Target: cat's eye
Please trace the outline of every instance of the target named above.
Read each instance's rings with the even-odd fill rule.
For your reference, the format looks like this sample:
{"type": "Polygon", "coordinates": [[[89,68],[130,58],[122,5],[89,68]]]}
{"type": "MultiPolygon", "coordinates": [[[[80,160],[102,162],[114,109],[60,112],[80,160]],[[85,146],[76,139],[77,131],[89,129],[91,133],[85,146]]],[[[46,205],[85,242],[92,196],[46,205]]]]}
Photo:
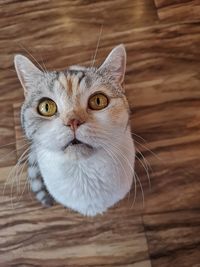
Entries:
{"type": "Polygon", "coordinates": [[[94,95],[93,95],[89,98],[88,105],[90,109],[95,110],[99,110],[103,109],[108,106],[109,102],[108,98],[102,93],[98,93],[94,95]]]}
{"type": "Polygon", "coordinates": [[[49,117],[54,115],[57,111],[57,107],[55,102],[53,100],[46,98],[44,99],[43,99],[39,102],[38,109],[38,113],[43,116],[49,117]]]}

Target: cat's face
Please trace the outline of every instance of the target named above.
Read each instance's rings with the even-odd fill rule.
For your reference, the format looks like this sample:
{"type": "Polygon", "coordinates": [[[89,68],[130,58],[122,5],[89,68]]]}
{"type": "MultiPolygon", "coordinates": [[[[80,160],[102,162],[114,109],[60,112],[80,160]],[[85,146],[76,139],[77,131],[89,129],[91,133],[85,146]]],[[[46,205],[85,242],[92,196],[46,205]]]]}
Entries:
{"type": "Polygon", "coordinates": [[[63,152],[71,159],[89,156],[96,151],[103,147],[109,151],[112,147],[117,145],[117,140],[123,138],[123,134],[126,130],[128,122],[128,106],[122,85],[125,70],[126,56],[123,45],[117,47],[113,50],[99,69],[74,66],[60,72],[43,72],[38,69],[26,58],[22,56],[16,56],[15,61],[15,66],[20,80],[25,90],[25,101],[22,108],[22,124],[28,138],[32,140],[35,144],[50,150],[63,152]]]}

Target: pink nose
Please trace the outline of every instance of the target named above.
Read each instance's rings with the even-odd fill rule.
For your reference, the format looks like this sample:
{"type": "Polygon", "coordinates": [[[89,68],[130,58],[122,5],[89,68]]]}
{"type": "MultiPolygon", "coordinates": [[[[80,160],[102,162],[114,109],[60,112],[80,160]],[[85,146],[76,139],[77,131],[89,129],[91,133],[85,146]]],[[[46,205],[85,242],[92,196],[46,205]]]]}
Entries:
{"type": "Polygon", "coordinates": [[[70,119],[68,122],[67,126],[68,126],[75,132],[80,125],[84,123],[76,119],[70,119]]]}

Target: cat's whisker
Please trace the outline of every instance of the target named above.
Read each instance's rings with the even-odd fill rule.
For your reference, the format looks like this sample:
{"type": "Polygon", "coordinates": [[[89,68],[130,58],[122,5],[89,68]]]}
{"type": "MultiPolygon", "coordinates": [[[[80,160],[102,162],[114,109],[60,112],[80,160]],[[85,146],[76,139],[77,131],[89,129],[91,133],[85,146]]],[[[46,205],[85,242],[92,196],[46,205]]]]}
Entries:
{"type": "Polygon", "coordinates": [[[13,153],[25,148],[25,147],[29,145],[29,143],[27,143],[23,145],[19,148],[13,150],[8,153],[4,156],[0,158],[0,162],[6,159],[9,155],[13,154],[13,153]]]}
{"type": "MultiPolygon", "coordinates": [[[[25,182],[24,187],[20,196],[19,197],[18,201],[20,201],[23,196],[24,193],[26,189],[27,184],[28,186],[28,191],[29,195],[33,201],[31,194],[30,195],[31,184],[29,180],[31,178],[27,177],[26,178],[25,182]]],[[[18,174],[19,181],[21,177],[21,175],[22,173],[23,175],[23,170],[27,164],[29,160],[29,154],[28,157],[24,164],[24,166],[22,170],[21,169],[21,174],[19,176],[18,174]]],[[[36,160],[32,166],[34,166],[32,167],[36,166],[37,162],[36,160]]],[[[41,155],[38,159],[38,161],[40,160],[42,156],[41,155]]],[[[44,152],[43,153],[44,155],[44,152]]]]}
{"type": "MultiPolygon", "coordinates": [[[[128,176],[124,167],[120,160],[119,160],[117,156],[116,157],[117,161],[120,165],[126,177],[128,178],[128,176]]],[[[116,155],[112,152],[113,148],[112,149],[112,150],[108,148],[108,147],[104,142],[104,150],[106,146],[107,150],[107,152],[110,151],[110,153],[114,155],[114,156],[116,155]]],[[[130,172],[130,174],[134,174],[134,172],[130,172]]],[[[125,162],[126,162],[126,161],[124,158],[125,162]]],[[[128,159],[127,160],[128,162],[128,159]]],[[[135,181],[134,182],[135,184],[135,181]]]]}
{"type": "MultiPolygon", "coordinates": [[[[121,153],[121,151],[117,149],[118,151],[118,153],[120,153],[124,160],[124,161],[128,163],[130,168],[133,172],[134,189],[135,190],[134,194],[134,198],[133,203],[135,203],[137,191],[137,186],[136,182],[137,180],[141,189],[142,196],[143,202],[143,207],[144,205],[144,193],[142,185],[138,176],[135,175],[135,172],[132,165],[130,163],[127,157],[121,153]]],[[[114,148],[116,149],[115,145],[114,148]]]]}
{"type": "Polygon", "coordinates": [[[153,170],[150,163],[149,162],[144,156],[142,152],[140,151],[138,147],[136,147],[136,153],[140,153],[138,154],[140,155],[147,166],[149,168],[150,168],[151,171],[153,171],[153,170]]]}
{"type": "Polygon", "coordinates": [[[0,146],[0,149],[4,147],[12,145],[18,143],[16,142],[19,140],[22,141],[20,140],[28,141],[24,138],[18,138],[18,139],[17,141],[9,143],[5,144],[0,146]]]}
{"type": "Polygon", "coordinates": [[[4,184],[2,196],[4,197],[4,193],[7,185],[9,181],[12,176],[12,175],[14,172],[17,164],[21,163],[20,162],[21,157],[23,157],[24,153],[23,153],[17,163],[10,171],[6,180],[4,184]]]}
{"type": "MultiPolygon", "coordinates": [[[[139,161],[140,163],[143,167],[146,172],[149,184],[149,188],[151,189],[151,184],[150,177],[148,169],[148,164],[147,166],[146,160],[143,154],[141,154],[143,153],[139,151],[139,149],[136,150],[139,152],[143,159],[145,163],[142,162],[137,156],[136,154],[136,157],[139,161]]],[[[125,149],[130,151],[131,154],[132,152],[128,147],[123,145],[124,144],[121,144],[125,149]]],[[[108,131],[106,131],[102,129],[101,133],[102,132],[107,135],[108,131]]],[[[120,138],[120,135],[116,135],[113,137],[119,136],[120,138]]],[[[114,139],[112,136],[113,140],[114,140],[114,139]]]]}
{"type": "Polygon", "coordinates": [[[16,200],[17,202],[17,198],[21,191],[21,186],[20,182],[21,176],[23,172],[24,165],[27,163],[25,162],[23,163],[21,164],[23,165],[18,166],[15,172],[15,174],[12,179],[11,194],[12,204],[13,202],[14,195],[13,197],[14,188],[13,190],[15,184],[17,185],[16,192],[16,200]]]}
{"type": "Polygon", "coordinates": [[[99,46],[102,33],[103,28],[103,24],[102,24],[100,29],[97,43],[94,56],[91,66],[92,68],[94,66],[97,54],[99,46]]]}
{"type": "MultiPolygon", "coordinates": [[[[119,161],[118,158],[114,158],[112,153],[108,148],[104,147],[105,151],[109,154],[112,159],[115,164],[116,162],[116,168],[118,176],[120,178],[120,176],[117,164],[118,164],[119,161]]],[[[119,179],[119,183],[120,183],[120,179],[119,179]]],[[[125,174],[126,176],[126,173],[125,174]]]]}
{"type": "MultiPolygon", "coordinates": [[[[163,160],[157,156],[154,152],[145,145],[140,143],[140,142],[134,139],[133,138],[134,142],[135,142],[140,145],[145,149],[148,151],[154,156],[161,161],[163,160]]],[[[113,133],[111,130],[109,133],[108,129],[106,132],[105,130],[98,127],[96,127],[96,131],[97,129],[99,133],[100,130],[101,133],[106,134],[110,133],[110,137],[113,137],[113,133]]],[[[145,142],[146,142],[145,139],[144,139],[138,135],[134,133],[131,134],[133,134],[141,139],[145,142]]],[[[118,136],[120,137],[119,133],[115,133],[115,137],[118,136]]]]}
{"type": "Polygon", "coordinates": [[[19,183],[21,174],[23,171],[24,167],[26,164],[28,155],[25,154],[26,153],[28,152],[30,148],[28,149],[26,150],[28,151],[25,151],[24,156],[19,158],[21,159],[19,161],[16,165],[15,168],[14,172],[15,171],[12,179],[11,192],[11,203],[13,208],[13,190],[14,184],[16,181],[17,185],[17,195],[19,194],[20,190],[20,185],[19,183]],[[23,163],[22,164],[22,165],[19,164],[23,163]],[[19,175],[20,172],[20,177],[19,175]],[[17,182],[18,180],[18,184],[17,182]]]}
{"type": "MultiPolygon", "coordinates": [[[[19,183],[19,187],[21,187],[20,183],[20,179],[21,180],[24,169],[26,167],[27,163],[29,160],[29,155],[24,155],[28,157],[27,158],[23,164],[24,165],[20,166],[17,170],[16,177],[18,179],[19,183]],[[20,169],[21,167],[21,171],[20,169]]],[[[26,189],[27,183],[28,185],[28,189],[29,195],[30,197],[30,186],[31,186],[28,176],[25,181],[23,189],[21,194],[18,199],[19,202],[23,196],[24,193],[26,189]]],[[[40,160],[44,153],[43,151],[43,154],[37,159],[40,160]]],[[[37,163],[37,162],[36,160],[33,165],[34,167],[37,163]]],[[[31,198],[33,201],[32,197],[31,195],[31,198]]],[[[23,159],[24,161],[24,156],[23,159]]]]}
{"type": "Polygon", "coordinates": [[[131,170],[134,170],[134,167],[133,166],[128,159],[125,154],[121,152],[121,151],[117,146],[112,143],[114,142],[110,142],[110,144],[108,145],[112,146],[112,148],[116,150],[123,158],[125,160],[127,160],[127,162],[131,170]]]}
{"type": "Polygon", "coordinates": [[[153,171],[151,166],[149,162],[147,161],[142,153],[143,152],[140,152],[137,148],[136,152],[140,154],[142,156],[144,163],[142,163],[142,161],[137,155],[136,153],[136,157],[142,165],[145,164],[145,166],[142,167],[144,167],[147,174],[149,184],[149,188],[151,191],[151,181],[149,173],[149,167],[152,173],[152,171],[153,171]],[[146,166],[146,169],[145,167],[146,166]]]}
{"type": "Polygon", "coordinates": [[[26,187],[28,184],[28,179],[26,179],[24,185],[23,190],[22,188],[22,192],[18,199],[19,202],[23,196],[24,193],[26,189],[26,187]]]}
{"type": "Polygon", "coordinates": [[[18,43],[18,44],[22,49],[28,53],[31,58],[35,61],[44,73],[46,73],[46,72],[42,66],[38,61],[30,52],[29,50],[28,52],[28,49],[24,47],[21,43],[18,43]]]}
{"type": "MultiPolygon", "coordinates": [[[[146,162],[145,162],[146,160],[143,155],[139,150],[137,150],[140,154],[144,160],[144,164],[137,155],[136,153],[136,157],[146,172],[147,178],[149,183],[149,187],[151,190],[151,184],[150,177],[148,169],[148,166],[146,162]]],[[[125,150],[130,151],[128,152],[133,153],[133,151],[128,148],[130,147],[124,146],[122,143],[121,146],[123,146],[125,150]]],[[[113,140],[114,142],[114,139],[113,140]]]]}
{"type": "Polygon", "coordinates": [[[4,195],[6,187],[10,180],[11,180],[11,203],[13,207],[12,198],[12,191],[13,183],[15,180],[16,173],[20,163],[25,159],[27,151],[28,152],[30,148],[29,146],[20,157],[17,163],[11,170],[9,173],[7,178],[4,184],[2,197],[4,197],[4,195]]]}
{"type": "Polygon", "coordinates": [[[137,181],[138,181],[139,186],[141,190],[142,195],[143,207],[144,209],[145,204],[145,200],[143,187],[141,182],[136,172],[135,171],[135,176],[137,181]]]}
{"type": "MultiPolygon", "coordinates": [[[[132,170],[131,174],[133,175],[134,189],[134,196],[133,203],[135,203],[137,194],[137,180],[135,176],[135,172],[132,166],[131,165],[131,170],[132,170]]],[[[125,157],[123,157],[124,161],[130,163],[128,159],[125,157]]],[[[122,153],[119,154],[124,155],[122,153]]],[[[132,205],[131,206],[132,208],[132,205]]]]}
{"type": "MultiPolygon", "coordinates": [[[[127,179],[128,179],[128,175],[124,167],[118,158],[112,150],[107,147],[104,147],[105,150],[108,154],[114,161],[115,162],[120,165],[124,174],[127,179]]],[[[116,167],[118,175],[118,184],[121,185],[121,181],[120,179],[121,175],[119,174],[119,170],[117,165],[116,167]]]]}
{"type": "Polygon", "coordinates": [[[41,60],[42,62],[43,68],[47,74],[47,72],[48,72],[43,60],[42,56],[40,55],[41,60]]]}
{"type": "Polygon", "coordinates": [[[21,181],[25,167],[27,166],[27,163],[29,159],[29,155],[27,155],[27,158],[23,164],[21,169],[19,174],[19,171],[16,175],[16,179],[18,179],[19,189],[19,194],[21,190],[21,181]]]}
{"type": "Polygon", "coordinates": [[[134,196],[133,201],[131,207],[132,208],[136,201],[137,193],[137,181],[135,175],[135,169],[134,171],[133,177],[134,185],[134,196]]]}
{"type": "Polygon", "coordinates": [[[17,183],[17,190],[16,188],[17,192],[17,194],[19,190],[17,181],[16,176],[16,172],[17,172],[19,167],[12,172],[15,174],[12,175],[10,179],[11,179],[10,194],[10,199],[12,207],[13,208],[14,208],[13,203],[13,188],[15,183],[17,183]]]}
{"type": "Polygon", "coordinates": [[[136,159],[138,159],[138,160],[146,172],[147,178],[149,184],[149,188],[151,191],[151,183],[149,173],[147,168],[136,154],[136,159]]]}
{"type": "MultiPolygon", "coordinates": [[[[19,202],[23,196],[24,193],[26,188],[26,185],[29,184],[29,180],[28,177],[26,177],[24,187],[20,196],[18,200],[19,202]]],[[[28,157],[24,164],[24,165],[28,165],[27,164],[29,160],[29,154],[28,157]]],[[[22,175],[19,175],[18,179],[19,177],[19,181],[21,176],[22,175]]],[[[21,172],[23,175],[23,171],[24,167],[21,172]]]]}
{"type": "MultiPolygon", "coordinates": [[[[132,166],[132,170],[134,171],[134,175],[136,179],[136,180],[138,183],[140,187],[142,195],[143,203],[143,209],[144,207],[144,192],[142,184],[139,177],[136,172],[133,168],[132,166]]],[[[150,189],[151,187],[150,177],[148,171],[145,166],[140,160],[137,156],[136,154],[136,158],[138,158],[140,163],[141,163],[147,174],[147,176],[149,183],[150,189]]],[[[125,154],[123,155],[120,151],[118,148],[119,153],[122,155],[125,160],[126,158],[130,166],[130,163],[125,154]]],[[[117,147],[114,148],[117,149],[117,147]]]]}
{"type": "Polygon", "coordinates": [[[131,134],[137,137],[142,140],[142,141],[146,143],[147,142],[144,138],[137,134],[131,131],[131,134]]]}
{"type": "MultiPolygon", "coordinates": [[[[134,175],[135,179],[133,180],[137,181],[141,190],[143,203],[143,209],[144,207],[144,192],[142,184],[139,177],[136,172],[137,171],[133,170],[134,171],[134,175]]],[[[135,189],[135,196],[136,194],[136,190],[138,189],[135,189]]],[[[128,158],[124,155],[125,156],[124,159],[126,158],[128,158]]],[[[134,200],[133,204],[135,202],[135,198],[134,200]]],[[[149,178],[149,175],[148,176],[149,178]]],[[[136,186],[137,188],[137,185],[136,186]]]]}
{"type": "Polygon", "coordinates": [[[153,152],[153,151],[143,144],[142,144],[136,140],[133,141],[135,142],[142,147],[148,151],[157,159],[162,162],[164,161],[153,152]]]}

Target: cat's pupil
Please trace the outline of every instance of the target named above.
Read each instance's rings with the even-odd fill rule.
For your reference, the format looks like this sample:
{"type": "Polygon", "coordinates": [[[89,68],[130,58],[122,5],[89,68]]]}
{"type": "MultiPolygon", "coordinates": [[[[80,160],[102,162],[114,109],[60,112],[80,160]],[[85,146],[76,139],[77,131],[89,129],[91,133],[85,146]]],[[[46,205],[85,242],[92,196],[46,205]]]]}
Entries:
{"type": "Polygon", "coordinates": [[[46,103],[45,107],[46,111],[47,113],[49,109],[49,105],[46,103]]]}
{"type": "Polygon", "coordinates": [[[99,104],[100,106],[100,99],[98,97],[96,101],[98,106],[99,104]]]}

